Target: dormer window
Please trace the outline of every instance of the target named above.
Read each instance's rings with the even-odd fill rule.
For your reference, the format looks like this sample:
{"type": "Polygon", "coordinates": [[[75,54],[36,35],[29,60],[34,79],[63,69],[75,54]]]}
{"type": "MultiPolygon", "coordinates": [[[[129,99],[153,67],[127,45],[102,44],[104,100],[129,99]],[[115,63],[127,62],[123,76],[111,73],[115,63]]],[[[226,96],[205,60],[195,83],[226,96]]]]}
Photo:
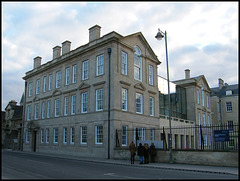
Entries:
{"type": "Polygon", "coordinates": [[[226,93],[226,95],[232,95],[232,90],[227,90],[226,93]]]}

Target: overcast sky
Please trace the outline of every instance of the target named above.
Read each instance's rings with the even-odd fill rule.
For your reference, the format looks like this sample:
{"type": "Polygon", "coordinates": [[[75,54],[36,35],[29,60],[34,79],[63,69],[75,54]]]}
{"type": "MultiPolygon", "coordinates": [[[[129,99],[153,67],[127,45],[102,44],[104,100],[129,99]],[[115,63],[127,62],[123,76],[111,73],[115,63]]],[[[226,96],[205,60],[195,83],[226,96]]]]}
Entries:
{"type": "Polygon", "coordinates": [[[163,31],[167,30],[167,36],[169,63],[170,80],[177,80],[185,78],[184,70],[189,68],[191,77],[204,75],[210,87],[218,87],[218,78],[222,78],[227,84],[238,84],[238,2],[173,2],[82,2],[32,2],[28,3],[8,2],[2,2],[2,109],[3,111],[10,100],[16,100],[19,104],[24,88],[24,79],[25,73],[33,68],[33,57],[42,56],[42,64],[52,60],[52,48],[67,40],[71,41],[71,50],[88,43],[88,29],[97,24],[101,26],[101,36],[113,31],[115,31],[124,36],[141,31],[151,47],[162,63],[158,66],[158,75],[166,78],[166,62],[165,45],[164,40],[160,41],[156,40],[155,37],[159,28],[163,31]]]}

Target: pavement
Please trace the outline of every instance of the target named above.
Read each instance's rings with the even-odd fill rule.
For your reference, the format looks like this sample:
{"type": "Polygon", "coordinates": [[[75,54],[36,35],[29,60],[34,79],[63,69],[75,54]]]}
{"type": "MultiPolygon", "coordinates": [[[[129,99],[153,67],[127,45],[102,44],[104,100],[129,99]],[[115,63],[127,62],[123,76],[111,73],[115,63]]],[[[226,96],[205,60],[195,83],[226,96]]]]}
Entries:
{"type": "MultiPolygon", "coordinates": [[[[186,164],[170,163],[159,163],[139,164],[139,161],[134,161],[136,162],[132,165],[129,157],[129,160],[117,160],[104,158],[86,157],[77,156],[71,155],[55,154],[51,153],[31,152],[21,152],[23,153],[39,155],[43,155],[45,156],[62,158],[71,159],[89,162],[96,162],[108,164],[119,165],[129,166],[136,167],[144,167],[157,169],[178,170],[185,171],[200,172],[211,173],[224,174],[228,174],[239,175],[239,168],[237,167],[227,167],[219,166],[199,165],[186,164]]],[[[22,151],[18,151],[16,152],[20,152],[22,151]]]]}

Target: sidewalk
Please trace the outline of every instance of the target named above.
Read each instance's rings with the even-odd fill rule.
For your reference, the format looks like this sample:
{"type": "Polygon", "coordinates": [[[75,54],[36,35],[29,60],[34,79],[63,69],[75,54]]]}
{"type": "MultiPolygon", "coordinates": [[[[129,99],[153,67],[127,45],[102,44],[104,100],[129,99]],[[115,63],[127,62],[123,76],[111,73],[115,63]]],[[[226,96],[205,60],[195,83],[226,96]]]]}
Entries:
{"type": "Polygon", "coordinates": [[[33,152],[25,152],[17,151],[19,152],[29,154],[42,155],[46,156],[62,158],[78,160],[89,162],[97,162],[116,165],[121,165],[137,167],[145,167],[157,169],[177,170],[187,171],[200,172],[212,173],[223,174],[231,174],[238,175],[238,167],[228,167],[214,166],[198,165],[182,164],[172,163],[174,164],[166,163],[155,163],[143,164],[139,164],[139,161],[135,161],[134,165],[130,163],[130,157],[129,160],[118,160],[102,158],[84,157],[68,155],[58,154],[47,153],[33,152]]]}

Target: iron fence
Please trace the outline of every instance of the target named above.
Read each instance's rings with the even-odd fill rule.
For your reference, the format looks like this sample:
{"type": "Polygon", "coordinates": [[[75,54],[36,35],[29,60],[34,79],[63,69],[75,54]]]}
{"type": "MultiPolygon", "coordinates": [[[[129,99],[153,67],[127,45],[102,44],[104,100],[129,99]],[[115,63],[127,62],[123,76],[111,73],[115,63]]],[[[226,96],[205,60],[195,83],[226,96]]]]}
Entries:
{"type": "MultiPolygon", "coordinates": [[[[171,127],[172,137],[172,149],[182,149],[186,150],[188,149],[195,150],[234,150],[238,151],[239,147],[238,140],[239,125],[237,124],[227,125],[229,124],[224,124],[220,125],[194,125],[175,127],[171,127]]],[[[116,147],[125,147],[129,145],[131,141],[134,141],[137,146],[139,142],[151,144],[152,141],[158,148],[163,149],[168,149],[169,147],[170,130],[169,127],[151,128],[136,127],[127,129],[129,128],[127,126],[123,126],[121,130],[116,130],[116,147]]]]}

